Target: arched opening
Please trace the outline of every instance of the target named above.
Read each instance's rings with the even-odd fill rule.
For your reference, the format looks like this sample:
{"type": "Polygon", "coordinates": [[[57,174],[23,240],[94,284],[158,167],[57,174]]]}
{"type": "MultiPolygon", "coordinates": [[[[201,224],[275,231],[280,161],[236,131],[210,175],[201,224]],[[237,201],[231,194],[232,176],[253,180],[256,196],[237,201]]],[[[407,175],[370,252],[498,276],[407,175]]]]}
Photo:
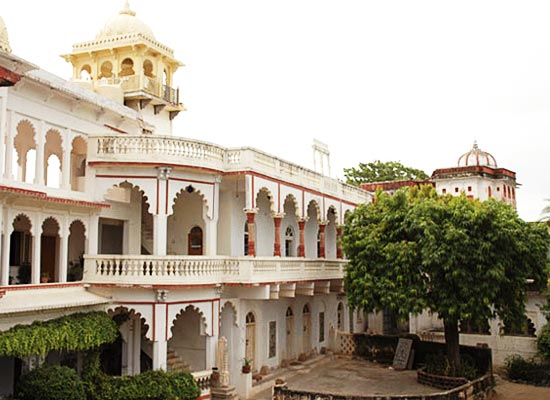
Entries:
{"type": "Polygon", "coordinates": [[[256,366],[255,365],[255,353],[256,331],[256,323],[254,314],[250,311],[246,316],[246,325],[245,348],[245,357],[249,362],[252,370],[255,370],[256,366]]]}
{"type": "Polygon", "coordinates": [[[285,317],[286,321],[286,358],[290,360],[295,358],[294,349],[294,334],[295,330],[294,325],[294,315],[291,307],[288,307],[286,311],[285,317]]]}
{"type": "Polygon", "coordinates": [[[285,256],[288,257],[295,257],[296,255],[296,247],[294,241],[294,232],[292,227],[288,226],[285,231],[285,256]]]}
{"type": "Polygon", "coordinates": [[[60,258],[59,251],[59,234],[60,228],[58,222],[52,217],[48,217],[42,224],[41,246],[40,269],[40,275],[42,283],[57,281],[57,272],[60,258]]]}
{"type": "Polygon", "coordinates": [[[12,226],[13,230],[10,236],[9,263],[10,269],[9,284],[27,284],[31,283],[31,252],[32,246],[31,223],[29,219],[26,215],[20,214],[14,218],[12,226]]]}
{"type": "Polygon", "coordinates": [[[71,177],[70,179],[71,183],[71,190],[78,191],[85,191],[86,158],[87,152],[87,144],[85,140],[81,137],[77,137],[72,141],[71,152],[71,159],[70,163],[71,177]]]}
{"type": "Polygon", "coordinates": [[[87,81],[89,81],[92,79],[91,76],[91,69],[90,65],[87,64],[83,66],[80,71],[79,79],[87,81]]]}
{"type": "Polygon", "coordinates": [[[111,62],[110,61],[106,61],[102,63],[100,69],[100,73],[99,78],[109,78],[113,77],[113,66],[111,62]]]}
{"type": "Polygon", "coordinates": [[[83,256],[85,249],[85,228],[83,223],[79,220],[74,220],[69,227],[68,247],[67,262],[68,260],[67,281],[71,282],[74,281],[81,281],[83,276],[84,261],[83,256]]]}
{"type": "Polygon", "coordinates": [[[44,148],[44,165],[42,166],[43,170],[45,184],[50,187],[59,188],[61,183],[61,172],[63,153],[61,134],[56,130],[52,129],[47,132],[44,148]]]}
{"type": "Polygon", "coordinates": [[[14,140],[14,151],[17,157],[14,157],[14,166],[17,173],[17,180],[22,182],[33,183],[35,178],[36,156],[36,151],[35,130],[32,124],[28,120],[23,120],[16,126],[17,133],[14,140]]]}
{"type": "Polygon", "coordinates": [[[249,255],[249,237],[248,222],[245,222],[244,225],[243,243],[244,247],[244,254],[245,256],[249,255]]]}
{"type": "Polygon", "coordinates": [[[274,228],[274,222],[272,217],[271,196],[265,189],[261,189],[257,196],[256,203],[258,211],[255,217],[256,235],[256,256],[272,256],[273,254],[274,241],[275,237],[274,228]]]}
{"type": "Polygon", "coordinates": [[[121,77],[135,75],[135,72],[133,68],[134,67],[134,63],[132,59],[130,58],[125,58],[122,62],[121,64],[121,68],[118,75],[121,77]]]}
{"type": "Polygon", "coordinates": [[[46,186],[56,188],[60,188],[60,180],[61,162],[57,155],[53,154],[47,158],[46,186]]]}
{"type": "Polygon", "coordinates": [[[153,72],[153,63],[148,59],[146,59],[143,63],[143,67],[144,75],[151,78],[154,78],[155,76],[153,72]]]}
{"type": "Polygon", "coordinates": [[[201,228],[196,226],[191,229],[188,235],[188,254],[191,255],[198,256],[203,255],[203,232],[201,228]]]}
{"type": "Polygon", "coordinates": [[[344,329],[344,307],[342,302],[339,302],[337,308],[337,327],[338,331],[343,331],[344,329]]]}
{"type": "Polygon", "coordinates": [[[201,315],[196,308],[188,305],[184,311],[178,314],[171,329],[172,335],[168,342],[168,358],[167,367],[168,371],[200,371],[206,369],[206,343],[205,326],[201,315]]]}
{"type": "MultiPolygon", "coordinates": [[[[193,237],[190,233],[193,228],[199,228],[204,233],[205,225],[203,218],[205,204],[201,195],[192,186],[188,186],[177,194],[173,204],[173,213],[168,217],[167,228],[168,226],[167,239],[167,254],[174,255],[190,255],[191,245],[189,240],[193,237]]],[[[204,246],[201,244],[200,252],[204,253],[204,246]]]]}
{"type": "Polygon", "coordinates": [[[303,337],[302,335],[303,343],[303,347],[302,351],[307,355],[311,350],[311,315],[310,311],[309,304],[305,304],[302,311],[303,331],[303,337]]]}
{"type": "Polygon", "coordinates": [[[337,259],[337,236],[336,217],[336,213],[334,207],[330,207],[327,212],[327,217],[328,223],[325,229],[325,257],[328,259],[337,259]]]}
{"type": "Polygon", "coordinates": [[[318,206],[315,201],[311,201],[308,206],[307,211],[307,215],[308,219],[305,225],[305,254],[306,258],[317,258],[319,254],[319,226],[318,222],[319,218],[318,206]]]}

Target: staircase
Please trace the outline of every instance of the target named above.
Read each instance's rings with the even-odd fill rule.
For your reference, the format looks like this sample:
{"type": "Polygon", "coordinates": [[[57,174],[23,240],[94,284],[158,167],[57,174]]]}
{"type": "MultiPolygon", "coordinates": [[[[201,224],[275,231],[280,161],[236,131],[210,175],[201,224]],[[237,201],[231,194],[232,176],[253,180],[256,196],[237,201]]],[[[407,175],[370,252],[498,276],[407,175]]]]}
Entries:
{"type": "Polygon", "coordinates": [[[167,354],[167,371],[174,372],[180,372],[191,371],[190,366],[184,362],[180,356],[172,349],[168,349],[167,354]]]}

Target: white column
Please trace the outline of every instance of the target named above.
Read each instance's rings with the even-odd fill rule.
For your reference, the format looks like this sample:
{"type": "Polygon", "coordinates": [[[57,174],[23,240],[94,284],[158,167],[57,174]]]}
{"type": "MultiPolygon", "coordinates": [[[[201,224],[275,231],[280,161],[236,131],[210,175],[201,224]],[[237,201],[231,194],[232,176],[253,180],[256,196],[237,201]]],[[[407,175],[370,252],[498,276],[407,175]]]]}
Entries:
{"type": "Polygon", "coordinates": [[[8,88],[0,88],[0,175],[2,174],[5,157],[5,150],[4,146],[6,133],[8,128],[7,111],[7,104],[8,88]]]}
{"type": "MultiPolygon", "coordinates": [[[[44,153],[45,129],[45,125],[44,121],[40,121],[38,132],[35,133],[36,143],[36,151],[35,170],[35,174],[34,183],[38,185],[44,185],[44,175],[46,169],[44,163],[44,153]]],[[[28,171],[26,171],[27,177],[28,175],[28,171]]]]}
{"type": "Polygon", "coordinates": [[[99,216],[97,215],[91,215],[89,219],[89,223],[87,229],[87,253],[90,255],[98,255],[98,242],[99,238],[98,234],[99,216]]]}
{"type": "Polygon", "coordinates": [[[71,131],[72,130],[68,129],[64,136],[64,141],[63,154],[61,162],[62,162],[62,177],[60,186],[62,189],[69,190],[71,189],[70,185],[71,171],[71,131]]]}
{"type": "MultiPolygon", "coordinates": [[[[13,115],[13,111],[9,111],[8,117],[10,122],[7,128],[5,140],[5,156],[4,173],[4,178],[11,181],[13,178],[12,172],[13,156],[14,143],[13,134],[14,129],[12,129],[11,124],[14,120],[13,115]]],[[[4,149],[0,150],[4,151],[4,149]]]]}
{"type": "Polygon", "coordinates": [[[2,209],[0,214],[3,220],[2,223],[2,235],[1,251],[2,249],[0,264],[0,286],[5,286],[9,284],[9,267],[10,269],[9,260],[10,243],[11,229],[11,224],[9,220],[9,214],[7,209],[2,209]]]}
{"type": "Polygon", "coordinates": [[[167,370],[167,346],[166,335],[167,331],[166,322],[166,317],[165,313],[167,313],[166,304],[162,303],[156,303],[152,306],[155,308],[153,325],[155,323],[155,336],[153,339],[153,369],[156,370],[162,369],[167,370]]]}
{"type": "Polygon", "coordinates": [[[214,336],[206,336],[206,344],[205,359],[206,357],[205,364],[206,370],[210,370],[216,366],[217,357],[218,341],[218,335],[214,336]]]}
{"type": "Polygon", "coordinates": [[[167,215],[163,214],[159,215],[153,215],[153,254],[156,255],[162,256],[166,255],[167,251],[167,215]]]}
{"type": "Polygon", "coordinates": [[[33,226],[31,231],[33,235],[32,240],[32,250],[31,273],[31,284],[40,284],[40,275],[41,243],[41,224],[39,224],[39,220],[37,216],[33,222],[33,226]]]}
{"type": "Polygon", "coordinates": [[[58,282],[67,282],[67,275],[68,253],[68,240],[69,234],[68,229],[60,234],[60,244],[59,265],[58,282]]]}
{"type": "Polygon", "coordinates": [[[141,345],[141,322],[139,318],[134,318],[133,321],[134,326],[133,327],[133,343],[134,345],[132,350],[133,352],[133,363],[130,367],[130,372],[132,375],[136,375],[140,374],[140,367],[141,345]]]}
{"type": "Polygon", "coordinates": [[[217,252],[217,220],[212,220],[207,217],[205,220],[205,244],[204,242],[205,248],[205,255],[211,256],[215,256],[217,252]]]}

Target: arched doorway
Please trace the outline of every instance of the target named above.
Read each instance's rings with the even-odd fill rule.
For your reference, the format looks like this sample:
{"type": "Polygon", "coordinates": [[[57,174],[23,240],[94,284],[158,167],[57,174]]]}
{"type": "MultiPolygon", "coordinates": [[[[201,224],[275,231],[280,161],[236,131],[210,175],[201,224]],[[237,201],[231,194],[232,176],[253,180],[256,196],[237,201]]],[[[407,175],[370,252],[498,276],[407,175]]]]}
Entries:
{"type": "Polygon", "coordinates": [[[337,308],[337,328],[339,331],[343,331],[344,329],[344,307],[342,303],[340,302],[339,301],[337,308]]]}
{"type": "Polygon", "coordinates": [[[293,312],[291,307],[288,307],[286,311],[286,355],[287,359],[295,359],[294,350],[294,345],[293,347],[294,339],[294,317],[293,312]]]}
{"type": "Polygon", "coordinates": [[[67,262],[68,267],[67,274],[67,281],[78,281],[82,280],[83,272],[83,256],[85,249],[85,228],[83,223],[79,220],[76,220],[71,223],[69,230],[67,262]]]}
{"type": "Polygon", "coordinates": [[[302,318],[303,322],[303,352],[308,354],[311,349],[311,315],[309,305],[305,304],[303,308],[302,318]]]}
{"type": "Polygon", "coordinates": [[[172,255],[199,255],[203,254],[204,247],[202,238],[205,227],[205,220],[203,219],[205,214],[206,204],[203,197],[193,186],[190,185],[179,191],[174,200],[172,207],[172,214],[168,216],[167,225],[167,254],[172,255]],[[200,237],[201,245],[194,250],[200,250],[201,254],[191,254],[192,245],[190,241],[194,229],[194,236],[197,241],[200,237]],[[198,232],[202,232],[199,237],[198,232]]]}
{"type": "Polygon", "coordinates": [[[10,267],[9,284],[27,284],[31,283],[31,256],[32,242],[33,238],[31,234],[31,223],[29,218],[23,214],[18,214],[13,221],[13,230],[10,236],[9,263],[10,267]]]}
{"type": "Polygon", "coordinates": [[[256,369],[255,368],[255,350],[256,328],[255,330],[256,324],[254,313],[250,312],[246,316],[246,330],[245,353],[245,357],[249,362],[252,370],[256,369]]]}
{"type": "Polygon", "coordinates": [[[41,246],[40,267],[40,272],[41,282],[52,282],[57,280],[57,268],[59,261],[59,253],[58,249],[59,243],[59,232],[60,228],[58,222],[52,217],[48,217],[42,224],[41,246]]]}
{"type": "Polygon", "coordinates": [[[177,316],[171,329],[172,335],[168,342],[168,354],[167,369],[170,371],[200,371],[206,369],[206,337],[204,320],[197,308],[189,305],[177,316]]]}
{"type": "Polygon", "coordinates": [[[188,235],[188,255],[197,256],[203,255],[203,232],[201,228],[196,226],[191,229],[188,235]]]}

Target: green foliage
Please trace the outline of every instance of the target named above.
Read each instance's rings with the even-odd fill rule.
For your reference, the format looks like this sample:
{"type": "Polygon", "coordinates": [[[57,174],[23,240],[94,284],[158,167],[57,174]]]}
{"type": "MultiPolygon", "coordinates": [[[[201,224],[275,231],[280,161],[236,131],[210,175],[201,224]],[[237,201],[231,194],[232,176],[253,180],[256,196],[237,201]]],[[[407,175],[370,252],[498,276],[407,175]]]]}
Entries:
{"type": "Polygon", "coordinates": [[[358,186],[363,183],[367,183],[387,181],[412,180],[416,180],[416,181],[428,179],[429,177],[424,171],[410,167],[406,167],[399,162],[392,161],[386,162],[382,162],[378,160],[368,163],[360,163],[358,168],[343,168],[347,183],[358,186]]]}
{"type": "Polygon", "coordinates": [[[78,351],[87,350],[115,340],[118,334],[118,327],[105,312],[92,312],[88,313],[78,313],[47,321],[37,321],[30,325],[18,325],[0,334],[0,356],[7,356],[22,357],[36,354],[45,355],[52,350],[61,350],[78,351]]]}
{"type": "Polygon", "coordinates": [[[22,376],[16,387],[15,396],[16,400],[86,400],[84,386],[81,380],[75,371],[70,368],[45,364],[22,376]]]}
{"type": "Polygon", "coordinates": [[[546,360],[550,361],[550,323],[546,323],[542,328],[537,338],[537,345],[538,353],[546,360]]]}
{"type": "MultiPolygon", "coordinates": [[[[358,206],[346,220],[342,241],[345,252],[350,261],[346,269],[345,288],[351,307],[378,312],[388,307],[401,316],[427,309],[438,314],[457,336],[458,320],[467,320],[480,324],[497,314],[503,319],[521,324],[524,319],[524,304],[527,279],[535,279],[534,287],[541,288],[546,284],[545,273],[548,262],[547,254],[550,240],[545,224],[529,224],[520,219],[514,209],[504,203],[491,199],[484,202],[468,199],[464,196],[440,196],[429,186],[399,189],[392,197],[380,192],[376,194],[374,202],[358,206]]],[[[458,355],[458,339],[454,347],[458,355]]]]}
{"type": "Polygon", "coordinates": [[[539,385],[550,386],[550,366],[547,364],[538,363],[532,360],[525,360],[522,356],[515,354],[517,355],[512,355],[506,358],[505,363],[506,371],[509,379],[516,381],[520,381],[539,385]]]}

